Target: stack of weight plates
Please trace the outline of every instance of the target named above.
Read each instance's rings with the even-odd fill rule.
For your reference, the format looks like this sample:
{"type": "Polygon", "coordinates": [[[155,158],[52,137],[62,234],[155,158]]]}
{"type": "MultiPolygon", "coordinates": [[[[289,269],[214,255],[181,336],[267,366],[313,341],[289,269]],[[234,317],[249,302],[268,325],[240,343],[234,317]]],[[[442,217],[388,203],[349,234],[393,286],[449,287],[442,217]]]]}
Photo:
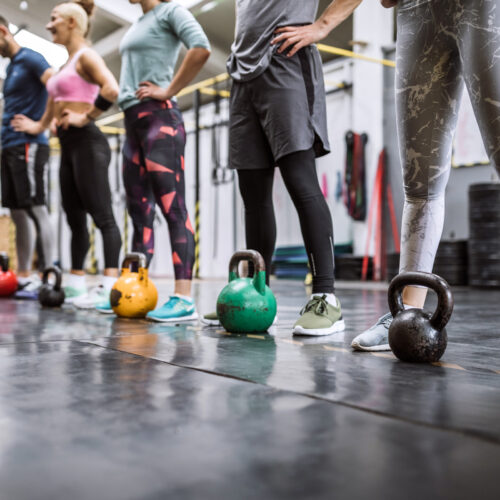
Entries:
{"type": "Polygon", "coordinates": [[[434,264],[433,273],[442,277],[451,285],[459,286],[467,284],[467,242],[462,240],[453,240],[451,241],[441,241],[439,245],[434,264]]]}
{"type": "MultiPolygon", "coordinates": [[[[342,254],[340,255],[335,255],[335,278],[339,280],[345,280],[352,281],[361,280],[362,276],[362,270],[363,256],[355,256],[348,254],[342,254]]],[[[372,265],[372,259],[371,256],[368,263],[367,278],[371,279],[373,274],[372,265]]]]}
{"type": "Polygon", "coordinates": [[[482,287],[500,287],[500,184],[474,184],[469,187],[469,267],[468,272],[470,285],[482,287]]]}

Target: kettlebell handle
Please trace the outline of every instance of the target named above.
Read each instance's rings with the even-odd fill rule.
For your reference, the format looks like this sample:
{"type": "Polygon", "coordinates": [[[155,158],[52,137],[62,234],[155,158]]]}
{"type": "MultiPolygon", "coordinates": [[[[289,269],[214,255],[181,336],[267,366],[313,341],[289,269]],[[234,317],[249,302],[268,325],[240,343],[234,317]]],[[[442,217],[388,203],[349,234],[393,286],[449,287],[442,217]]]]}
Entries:
{"type": "Polygon", "coordinates": [[[258,274],[261,271],[265,271],[265,263],[263,258],[261,254],[254,250],[241,250],[243,251],[238,251],[231,257],[229,265],[229,272],[236,274],[239,278],[238,270],[238,266],[241,261],[245,260],[252,261],[254,265],[254,275],[258,274]]]}
{"type": "Polygon", "coordinates": [[[415,272],[403,272],[395,277],[391,282],[388,291],[388,300],[390,310],[394,318],[400,312],[404,310],[402,291],[406,286],[417,285],[423,286],[431,289],[436,292],[438,299],[438,304],[436,310],[430,320],[431,326],[436,330],[440,331],[446,326],[453,312],[454,302],[450,288],[447,282],[439,276],[431,273],[415,272]]]}
{"type": "Polygon", "coordinates": [[[139,268],[146,268],[146,258],[144,254],[139,252],[131,252],[126,254],[124,259],[122,263],[122,269],[129,269],[131,264],[137,262],[139,268]]]}
{"type": "Polygon", "coordinates": [[[3,272],[7,272],[9,269],[9,257],[7,253],[5,252],[0,252],[0,266],[3,272]]]}
{"type": "Polygon", "coordinates": [[[50,274],[54,274],[56,280],[54,286],[54,290],[59,291],[61,288],[62,277],[62,273],[59,267],[56,266],[52,266],[47,268],[43,271],[42,280],[43,284],[48,284],[48,278],[50,274]]]}
{"type": "Polygon", "coordinates": [[[243,250],[235,253],[230,260],[229,267],[229,281],[239,278],[238,267],[239,262],[244,260],[253,262],[254,268],[253,285],[260,294],[265,294],[266,287],[265,278],[265,262],[261,254],[254,250],[243,250]]]}

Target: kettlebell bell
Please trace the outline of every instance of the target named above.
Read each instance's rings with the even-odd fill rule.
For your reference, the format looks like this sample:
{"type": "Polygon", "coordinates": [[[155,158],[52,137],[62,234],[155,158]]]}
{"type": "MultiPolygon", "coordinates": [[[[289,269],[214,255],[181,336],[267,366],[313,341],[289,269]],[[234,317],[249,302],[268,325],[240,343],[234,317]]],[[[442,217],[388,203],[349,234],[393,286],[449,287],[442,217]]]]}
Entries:
{"type": "Polygon", "coordinates": [[[391,281],[388,292],[389,307],[393,317],[388,334],[390,346],[393,352],[400,360],[410,362],[436,362],[441,358],[445,351],[447,344],[447,334],[445,327],[451,317],[454,303],[452,294],[448,284],[444,279],[435,274],[419,272],[405,272],[398,275],[391,281]],[[436,310],[432,316],[420,309],[404,309],[402,295],[403,289],[409,285],[419,285],[427,287],[435,291],[438,298],[438,302],[436,310]]]}
{"type": "Polygon", "coordinates": [[[42,276],[42,284],[38,293],[38,299],[41,305],[45,307],[59,307],[64,303],[65,297],[64,291],[61,287],[62,273],[58,267],[54,266],[45,269],[42,276]],[[54,285],[51,285],[48,281],[49,276],[51,273],[55,275],[56,280],[54,285]]]}
{"type": "Polygon", "coordinates": [[[9,269],[9,259],[8,255],[3,251],[0,255],[0,297],[7,297],[11,295],[17,291],[18,283],[17,277],[15,273],[9,269]]]}
{"type": "Polygon", "coordinates": [[[120,276],[113,286],[110,295],[110,302],[113,310],[119,317],[134,318],[144,318],[148,312],[156,307],[158,296],[157,290],[153,282],[148,276],[148,271],[146,267],[146,256],[141,253],[133,252],[126,255],[123,261],[120,276]],[[134,271],[130,270],[133,263],[138,270],[134,271]]]}
{"type": "Polygon", "coordinates": [[[228,332],[237,333],[265,332],[273,323],[277,308],[275,296],[265,282],[265,264],[262,256],[256,250],[243,250],[235,253],[230,260],[229,267],[229,282],[220,293],[217,300],[217,315],[222,325],[228,332]],[[244,260],[253,261],[254,273],[253,277],[241,278],[238,273],[238,264],[244,260]]]}

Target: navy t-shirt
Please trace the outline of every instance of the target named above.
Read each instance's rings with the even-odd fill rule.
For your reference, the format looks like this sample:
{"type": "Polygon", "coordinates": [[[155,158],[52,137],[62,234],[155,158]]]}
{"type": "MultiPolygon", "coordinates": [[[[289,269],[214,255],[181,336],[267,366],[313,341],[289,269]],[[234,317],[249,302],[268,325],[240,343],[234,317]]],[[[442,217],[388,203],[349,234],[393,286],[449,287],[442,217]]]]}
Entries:
{"type": "Polygon", "coordinates": [[[48,96],[45,86],[40,79],[43,74],[50,66],[42,55],[28,48],[22,48],[15,54],[7,68],[3,89],[4,99],[4,110],[2,120],[1,139],[2,147],[6,148],[25,143],[36,143],[47,144],[47,138],[45,132],[36,136],[20,132],[15,132],[10,125],[11,118],[17,114],[22,114],[36,121],[40,120],[45,110],[48,96]]]}

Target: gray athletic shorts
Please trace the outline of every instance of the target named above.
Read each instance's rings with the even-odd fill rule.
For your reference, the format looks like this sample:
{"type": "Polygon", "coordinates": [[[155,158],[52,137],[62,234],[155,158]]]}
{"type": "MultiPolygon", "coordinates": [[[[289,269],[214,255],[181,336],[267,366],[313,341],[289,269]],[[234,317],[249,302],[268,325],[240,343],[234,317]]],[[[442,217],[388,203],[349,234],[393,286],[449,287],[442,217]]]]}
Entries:
{"type": "Polygon", "coordinates": [[[315,45],[301,49],[291,59],[283,54],[275,53],[266,71],[254,79],[246,82],[233,81],[230,99],[229,151],[229,167],[237,169],[259,169],[273,167],[280,158],[294,152],[308,150],[313,147],[318,158],[330,152],[327,129],[325,92],[321,58],[315,45]]]}

